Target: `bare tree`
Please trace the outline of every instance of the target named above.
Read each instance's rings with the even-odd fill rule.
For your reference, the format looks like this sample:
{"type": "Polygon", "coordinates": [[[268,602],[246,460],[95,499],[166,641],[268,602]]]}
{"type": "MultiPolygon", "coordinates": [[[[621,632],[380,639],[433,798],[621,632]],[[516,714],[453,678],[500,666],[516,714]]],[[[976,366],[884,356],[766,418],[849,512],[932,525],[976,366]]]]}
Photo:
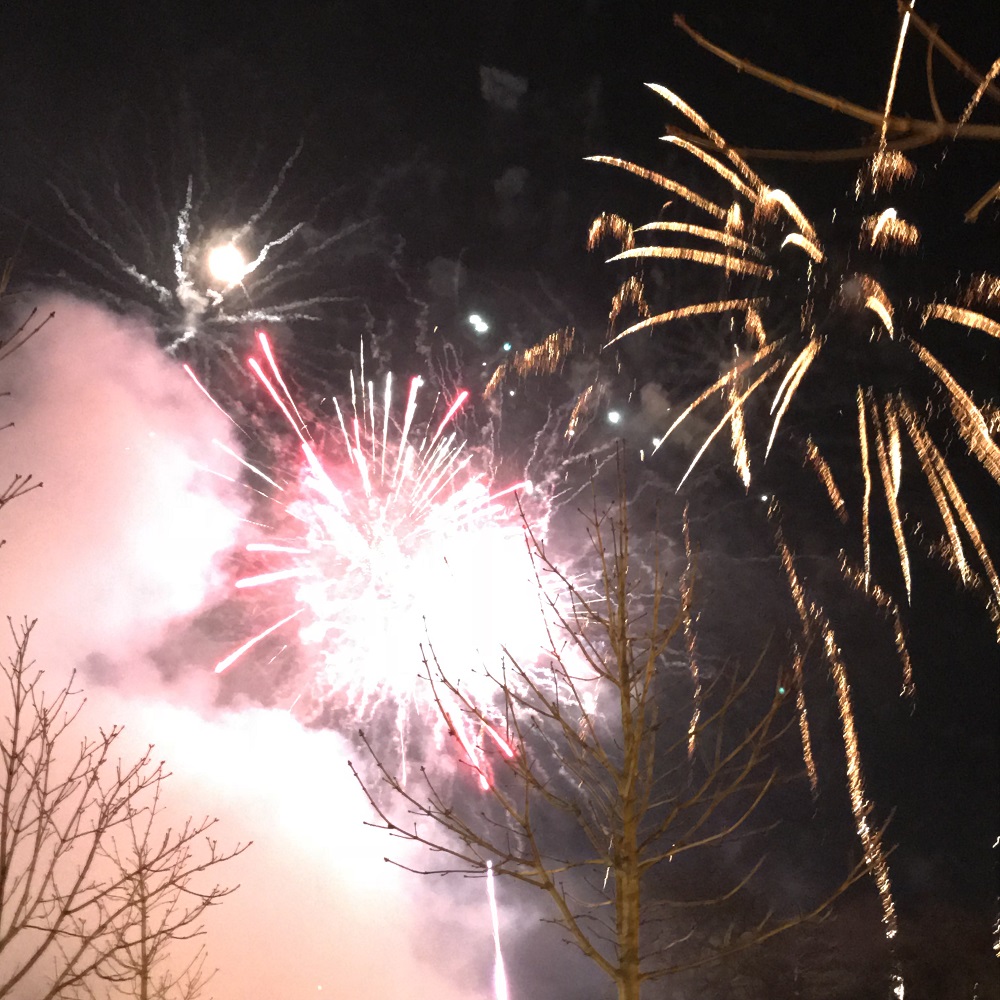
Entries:
{"type": "Polygon", "coordinates": [[[608,513],[588,515],[588,531],[598,575],[594,587],[567,578],[531,536],[538,573],[556,579],[560,594],[538,584],[551,616],[545,671],[509,660],[504,670],[494,675],[500,708],[472,703],[428,646],[424,662],[446,720],[453,723],[456,703],[474,727],[499,729],[502,715],[514,753],[498,753],[482,795],[463,794],[425,770],[410,784],[393,772],[368,736],[360,734],[378,768],[379,782],[368,781],[354,770],[385,831],[447,857],[435,873],[484,874],[488,868],[545,892],[570,940],[615,983],[619,1000],[639,1000],[643,984],[742,950],[822,912],[864,869],[856,866],[839,888],[805,912],[785,918],[764,917],[711,953],[698,947],[694,923],[684,918],[685,908],[724,903],[745,888],[760,864],[759,859],[726,878],[703,856],[744,836],[778,777],[769,755],[787,728],[789,678],[781,677],[764,707],[750,711],[751,685],[763,665],[742,674],[722,672],[711,685],[667,669],[672,642],[690,634],[690,589],[686,586],[678,611],[667,613],[668,596],[658,559],[654,559],[647,588],[642,587],[639,560],[632,553],[624,486],[617,505],[608,513]],[[693,874],[686,862],[701,857],[701,867],[693,874]],[[673,702],[686,686],[687,698],[673,702]]]}
{"type": "Polygon", "coordinates": [[[159,828],[162,783],[169,774],[151,758],[152,747],[131,765],[114,758],[122,728],[100,729],[96,738],[75,738],[74,728],[84,704],[72,678],[52,695],[45,691],[42,671],[34,668],[27,655],[33,621],[16,628],[10,623],[16,650],[3,667],[6,682],[0,694],[5,709],[0,730],[0,997],[22,995],[29,987],[37,1000],[92,995],[102,981],[125,997],[192,999],[191,982],[205,982],[199,966],[168,973],[165,966],[169,944],[201,933],[197,921],[206,908],[234,891],[217,884],[201,887],[194,880],[246,849],[221,850],[209,834],[216,820],[186,821],[180,828],[159,828]]]}
{"type": "Polygon", "coordinates": [[[180,827],[157,832],[162,813],[161,788],[158,784],[147,808],[129,815],[120,837],[113,838],[105,854],[121,877],[113,892],[123,905],[112,934],[114,945],[98,972],[99,978],[110,985],[109,994],[139,1000],[195,1000],[200,997],[215,971],[205,969],[206,952],[203,945],[191,945],[205,934],[201,920],[208,908],[217,904],[236,889],[216,883],[200,886],[194,881],[219,864],[245,851],[247,844],[225,852],[209,834],[216,821],[206,818],[196,822],[189,817],[180,827]]]}

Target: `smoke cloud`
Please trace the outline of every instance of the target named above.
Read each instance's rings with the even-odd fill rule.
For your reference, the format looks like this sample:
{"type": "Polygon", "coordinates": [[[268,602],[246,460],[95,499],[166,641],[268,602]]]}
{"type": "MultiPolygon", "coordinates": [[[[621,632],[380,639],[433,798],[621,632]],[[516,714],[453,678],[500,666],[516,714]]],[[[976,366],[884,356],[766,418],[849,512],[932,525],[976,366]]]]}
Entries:
{"type": "Polygon", "coordinates": [[[155,349],[153,333],[141,323],[63,296],[38,305],[57,313],[54,322],[0,367],[0,423],[16,423],[0,434],[0,474],[30,473],[45,485],[0,511],[0,613],[39,619],[31,652],[55,684],[64,682],[70,670],[97,656],[114,664],[115,686],[101,686],[89,675],[83,728],[124,724],[122,758],[131,760],[152,743],[172,774],[166,787],[170,823],[205,815],[219,816],[215,832],[224,848],[253,839],[251,849],[215,875],[242,888],[212,914],[207,941],[210,963],[221,968],[210,990],[217,1000],[289,1000],[301,997],[389,997],[479,998],[489,996],[492,955],[485,885],[460,881],[447,896],[414,875],[383,862],[394,846],[381,832],[364,827],[368,806],[347,767],[347,747],[335,733],[306,730],[287,713],[255,707],[224,711],[212,706],[214,676],[208,663],[190,663],[182,683],[167,685],[144,654],[167,637],[172,625],[223,590],[216,559],[235,541],[242,509],[231,485],[210,470],[234,476],[233,460],[211,444],[214,438],[231,444],[231,424],[197,391],[177,364],[155,349]]]}

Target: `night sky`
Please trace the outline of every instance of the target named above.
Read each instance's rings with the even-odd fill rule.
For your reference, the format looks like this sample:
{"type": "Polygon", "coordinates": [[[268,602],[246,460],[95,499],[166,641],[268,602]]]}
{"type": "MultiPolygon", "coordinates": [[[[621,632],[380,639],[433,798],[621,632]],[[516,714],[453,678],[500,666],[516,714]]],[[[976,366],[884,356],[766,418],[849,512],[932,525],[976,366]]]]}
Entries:
{"type": "MultiPolygon", "coordinates": [[[[617,433],[599,415],[574,453],[556,428],[605,334],[609,304],[622,274],[585,249],[587,226],[600,211],[615,211],[638,223],[655,217],[662,199],[647,183],[583,158],[596,154],[620,156],[694,184],[698,171],[658,139],[677,118],[644,82],[672,87],[735,146],[814,148],[852,145],[871,138],[865,128],[736,73],[675,28],[670,5],[633,2],[292,3],[280,5],[152,3],[6,4],[0,16],[0,253],[14,262],[10,292],[34,300],[65,291],[120,318],[157,323],[156,308],[110,268],[102,271],[56,193],[100,219],[138,219],[134,232],[119,227],[124,246],[141,247],[148,236],[169,270],[169,234],[160,205],[177,204],[189,175],[235,220],[258,202],[302,142],[276,207],[279,225],[306,218],[313,247],[334,232],[344,237],[295,284],[295,294],[332,296],[319,323],[290,322],[277,335],[305,387],[341,381],[363,335],[396,367],[421,365],[449,344],[449,375],[476,392],[505,353],[572,325],[589,352],[553,380],[528,383],[504,408],[496,462],[502,473],[545,462],[566,496],[587,482],[586,450],[607,454],[615,432],[625,440],[638,525],[652,540],[659,511],[675,562],[681,510],[687,502],[704,577],[702,635],[709,664],[752,661],[763,648],[781,649],[794,618],[759,494],[781,496],[797,553],[841,631],[852,680],[870,796],[887,833],[901,926],[897,951],[909,978],[908,997],[1000,997],[1000,976],[989,946],[997,909],[1000,814],[1000,673],[995,630],[983,605],[929,558],[914,558],[914,598],[907,613],[917,700],[902,703],[891,631],[866,601],[839,582],[837,522],[780,453],[747,495],[732,468],[723,435],[680,496],[673,493],[707,421],[641,464],[637,455],[662,428],[640,387],[649,382],[671,403],[686,403],[719,375],[722,324],[658,333],[623,348],[603,405],[625,417],[617,433]],[[491,332],[479,337],[467,320],[472,312],[488,318],[491,332]]],[[[460,885],[452,917],[434,903],[425,942],[413,929],[437,885],[357,883],[334,905],[336,878],[310,885],[305,865],[336,869],[314,828],[296,869],[295,847],[263,887],[241,872],[249,902],[223,906],[215,994],[221,1000],[306,997],[313,958],[295,954],[297,921],[330,922],[332,941],[358,912],[356,970],[341,979],[326,967],[323,996],[359,996],[371,968],[371,996],[396,995],[408,986],[373,971],[403,948],[411,997],[487,996],[488,930],[460,885]],[[280,892],[288,884],[274,964],[298,967],[294,991],[253,993],[230,969],[271,946],[253,911],[280,892]],[[378,920],[380,891],[408,899],[403,915],[383,934],[378,920]],[[469,959],[455,959],[453,941],[475,936],[469,959]]],[[[700,1],[679,12],[708,39],[774,72],[875,109],[882,107],[898,28],[895,4],[700,1]]],[[[928,301],[953,291],[957,275],[1000,270],[1000,203],[993,201],[973,227],[960,216],[1000,175],[1000,145],[958,142],[914,153],[921,177],[905,194],[906,208],[925,230],[924,245],[897,281],[896,292],[928,301]]],[[[874,889],[865,881],[839,902],[834,917],[717,976],[650,987],[649,996],[811,996],[787,969],[822,954],[827,997],[889,996],[874,889]]],[[[801,780],[771,808],[779,825],[755,906],[784,906],[831,879],[856,854],[833,697],[819,662],[809,691],[825,785],[814,803],[801,780]]],[[[535,899],[500,896],[520,919],[508,932],[512,997],[600,998],[611,989],[551,933],[534,938],[535,899]]],[[[809,216],[839,233],[849,231],[857,165],[754,161],[766,181],[789,191],[809,216]]],[[[1000,13],[988,0],[953,6],[935,0],[916,7],[980,71],[997,59],[1000,13]]],[[[236,708],[274,704],[255,678],[212,693],[166,639],[140,652],[158,683],[236,708]]],[[[303,823],[349,824],[331,804],[347,787],[340,758],[333,776],[314,758],[293,784],[315,809],[303,823]]],[[[984,337],[952,356],[955,374],[996,405],[1000,356],[984,337]]],[[[1000,557],[997,484],[963,462],[958,441],[952,444],[987,546],[1000,557]]],[[[224,352],[192,347],[181,352],[222,395],[237,393],[226,372],[246,330],[229,333],[224,352]]],[[[928,117],[921,39],[912,34],[895,109],[928,117]]],[[[660,304],[704,288],[720,295],[720,279],[687,271],[662,280],[660,304]]],[[[959,115],[970,88],[941,64],[935,73],[945,115],[959,115]]],[[[837,399],[833,389],[812,394],[790,425],[796,433],[837,399]]],[[[121,663],[90,675],[108,681],[107,705],[130,689],[121,663]]],[[[95,640],[64,654],[92,663],[116,658],[95,640]]],[[[313,758],[318,744],[280,727],[273,735],[313,758]]],[[[177,751],[198,789],[204,776],[175,733],[177,751]]],[[[875,559],[890,566],[895,552],[886,522],[875,559]]],[[[242,817],[236,834],[283,849],[242,817]]],[[[389,848],[358,839],[351,849],[377,860],[389,848]]],[[[571,534],[573,500],[556,519],[557,538],[571,534]]],[[[985,100],[975,121],[998,123],[997,105],[985,100]]],[[[481,427],[498,414],[476,402],[481,427]]],[[[347,960],[331,945],[331,967],[347,960]]],[[[240,790],[229,808],[247,808],[240,790]]]]}

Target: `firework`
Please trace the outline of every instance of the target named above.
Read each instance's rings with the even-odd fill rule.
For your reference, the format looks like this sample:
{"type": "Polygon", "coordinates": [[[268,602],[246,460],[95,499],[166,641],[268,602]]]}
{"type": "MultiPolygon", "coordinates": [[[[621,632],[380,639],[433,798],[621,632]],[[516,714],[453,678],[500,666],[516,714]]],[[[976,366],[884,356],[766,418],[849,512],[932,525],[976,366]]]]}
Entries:
{"type": "Polygon", "coordinates": [[[289,209],[287,187],[304,150],[301,141],[277,168],[268,186],[212,176],[205,162],[205,151],[196,145],[184,175],[150,155],[149,176],[137,181],[119,173],[121,163],[101,163],[99,179],[83,191],[77,178],[47,184],[61,211],[61,219],[38,229],[52,250],[64,257],[57,276],[43,275],[42,279],[91,298],[96,293],[116,309],[145,312],[154,323],[160,344],[171,352],[197,353],[227,347],[232,334],[258,323],[314,322],[325,318],[325,309],[344,297],[312,292],[309,280],[319,266],[327,266],[365,223],[342,219],[333,230],[322,230],[318,204],[296,219],[289,209]]]}
{"type": "Polygon", "coordinates": [[[348,399],[332,399],[330,422],[306,418],[283,377],[265,333],[257,333],[261,355],[248,365],[298,440],[299,457],[290,483],[243,461],[251,476],[261,481],[270,499],[275,524],[268,536],[245,546],[255,569],[234,582],[238,591],[268,590],[281,613],[216,665],[217,673],[233,668],[251,649],[277,631],[295,627],[298,640],[316,665],[311,687],[321,701],[348,705],[353,720],[367,719],[385,708],[393,710],[403,764],[416,716],[433,732],[438,749],[450,731],[483,783],[489,782],[485,743],[506,756],[513,753],[500,718],[493,727],[480,718],[470,727],[460,704],[451,704],[430,670],[420,672],[421,657],[447,662],[469,703],[488,707],[498,690],[484,665],[508,654],[528,663],[545,644],[546,622],[539,587],[514,497],[532,488],[522,481],[491,492],[476,455],[459,436],[455,423],[469,395],[465,391],[427,411],[422,402],[423,379],[414,376],[399,394],[390,372],[379,387],[362,372],[351,375],[348,399]]]}

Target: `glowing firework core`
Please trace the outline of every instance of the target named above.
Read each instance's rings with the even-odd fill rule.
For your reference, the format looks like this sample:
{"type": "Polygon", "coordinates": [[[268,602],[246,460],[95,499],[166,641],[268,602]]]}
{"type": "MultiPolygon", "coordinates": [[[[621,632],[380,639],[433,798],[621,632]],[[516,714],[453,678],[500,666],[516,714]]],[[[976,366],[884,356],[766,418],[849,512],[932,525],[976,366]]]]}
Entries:
{"type": "Polygon", "coordinates": [[[212,278],[221,285],[232,286],[241,282],[247,270],[247,263],[243,255],[238,248],[231,243],[215,246],[209,253],[207,263],[209,272],[212,278]]]}

